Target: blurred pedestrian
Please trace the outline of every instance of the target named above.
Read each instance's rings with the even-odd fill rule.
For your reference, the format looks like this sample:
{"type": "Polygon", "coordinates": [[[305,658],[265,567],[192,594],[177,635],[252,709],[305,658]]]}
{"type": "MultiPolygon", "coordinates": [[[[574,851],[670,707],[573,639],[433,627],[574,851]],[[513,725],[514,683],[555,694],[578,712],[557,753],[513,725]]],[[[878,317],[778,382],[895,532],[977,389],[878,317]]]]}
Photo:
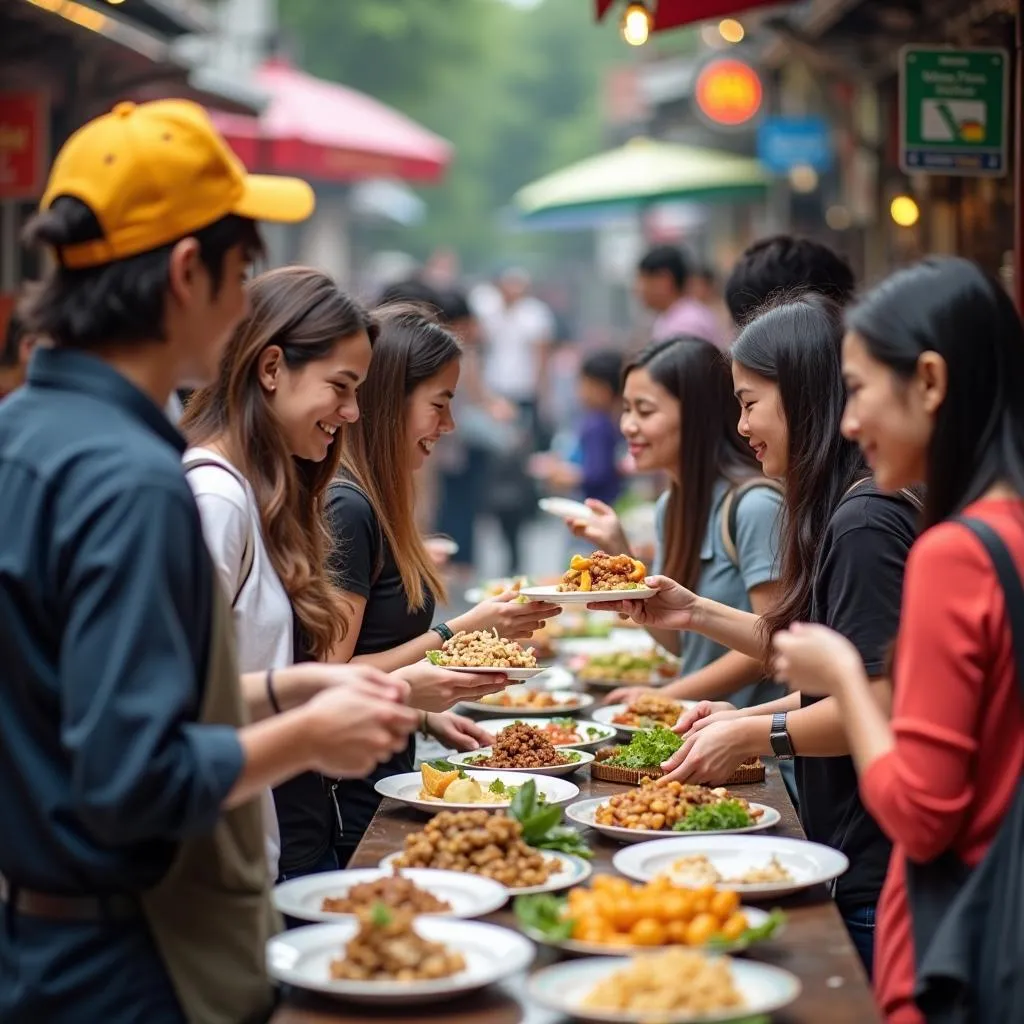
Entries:
{"type": "Polygon", "coordinates": [[[678,247],[663,245],[650,249],[641,260],[637,269],[635,288],[637,297],[644,306],[657,315],[651,330],[651,340],[657,341],[679,336],[697,337],[711,342],[720,348],[726,347],[728,340],[713,310],[689,293],[691,267],[684,253],[678,247]]]}
{"type": "Polygon", "coordinates": [[[22,319],[17,312],[12,312],[8,320],[3,345],[0,349],[0,401],[25,382],[30,357],[36,342],[35,337],[26,331],[22,319]]]}

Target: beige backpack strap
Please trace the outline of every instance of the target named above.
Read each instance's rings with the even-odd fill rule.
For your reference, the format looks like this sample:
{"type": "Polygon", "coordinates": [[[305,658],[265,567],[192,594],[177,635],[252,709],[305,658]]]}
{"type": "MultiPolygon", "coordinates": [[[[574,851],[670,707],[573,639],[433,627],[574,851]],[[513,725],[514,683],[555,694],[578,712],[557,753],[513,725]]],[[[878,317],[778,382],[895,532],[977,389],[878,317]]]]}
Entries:
{"type": "Polygon", "coordinates": [[[759,488],[767,488],[779,494],[783,494],[783,486],[776,480],[765,477],[755,477],[729,489],[723,500],[721,510],[721,538],[724,549],[731,563],[738,568],[739,562],[736,540],[738,505],[743,496],[750,491],[759,488]]]}

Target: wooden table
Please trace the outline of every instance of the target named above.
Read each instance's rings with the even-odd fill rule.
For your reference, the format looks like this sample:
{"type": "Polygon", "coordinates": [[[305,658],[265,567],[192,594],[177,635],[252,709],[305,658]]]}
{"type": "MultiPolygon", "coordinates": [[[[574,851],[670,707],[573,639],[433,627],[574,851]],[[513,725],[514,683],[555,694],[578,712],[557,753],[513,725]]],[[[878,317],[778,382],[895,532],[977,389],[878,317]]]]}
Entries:
{"type": "MultiPolygon", "coordinates": [[[[747,956],[788,969],[800,978],[804,990],[794,1005],[772,1017],[775,1024],[869,1024],[879,1020],[865,974],[837,911],[822,885],[802,894],[775,901],[785,909],[789,918],[783,934],[757,947],[747,956]]],[[[514,976],[498,986],[446,1003],[415,1009],[372,1010],[303,993],[290,994],[272,1019],[272,1024],[514,1024],[561,1024],[566,1019],[526,1000],[522,976],[514,976]]],[[[403,847],[405,835],[422,827],[427,817],[391,800],[385,800],[351,861],[351,867],[374,867],[387,855],[403,847]]],[[[803,832],[776,767],[769,765],[766,782],[738,788],[745,797],[777,808],[783,817],[774,834],[802,838],[803,832]]],[[[611,858],[622,846],[588,829],[588,838],[595,852],[595,872],[612,872],[611,858]]],[[[581,789],[580,799],[619,791],[625,787],[590,780],[585,769],[571,777],[581,789]]],[[[556,961],[557,952],[540,946],[534,968],[556,961]]],[[[513,915],[507,908],[486,919],[514,928],[513,915]]]]}

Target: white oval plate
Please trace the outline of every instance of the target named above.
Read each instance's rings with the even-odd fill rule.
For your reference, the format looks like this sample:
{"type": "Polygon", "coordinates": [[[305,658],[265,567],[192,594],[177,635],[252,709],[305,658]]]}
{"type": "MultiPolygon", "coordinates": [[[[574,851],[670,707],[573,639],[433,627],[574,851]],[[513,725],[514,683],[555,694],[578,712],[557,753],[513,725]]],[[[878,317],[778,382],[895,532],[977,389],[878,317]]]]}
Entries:
{"type": "Polygon", "coordinates": [[[345,945],[356,934],[358,925],[354,920],[312,925],[284,932],[268,941],[266,948],[267,969],[271,977],[302,989],[321,992],[356,1003],[383,1005],[413,1005],[444,1000],[481,988],[528,967],[534,958],[534,947],[528,939],[508,929],[481,922],[420,916],[413,926],[423,938],[441,943],[466,957],[466,969],[448,978],[417,982],[331,980],[330,961],[343,958],[345,945]]]}
{"type": "Polygon", "coordinates": [[[485,674],[505,675],[509,680],[518,681],[531,680],[547,670],[543,667],[519,668],[506,668],[495,666],[468,667],[464,666],[439,666],[453,672],[465,674],[485,674]]]}
{"type": "Polygon", "coordinates": [[[596,699],[591,695],[568,690],[546,691],[560,703],[558,707],[540,707],[536,708],[489,704],[476,701],[461,702],[458,706],[460,710],[473,712],[494,717],[507,717],[511,714],[518,716],[541,716],[550,717],[571,716],[592,706],[596,699]]]}
{"type": "MultiPolygon", "coordinates": [[[[506,887],[510,896],[555,892],[580,884],[590,877],[593,869],[591,863],[579,857],[552,851],[539,851],[545,860],[558,862],[559,870],[542,885],[522,887],[506,887]]],[[[391,870],[392,863],[401,855],[402,851],[396,851],[383,859],[378,866],[383,870],[391,870]]]]}
{"type": "Polygon", "coordinates": [[[751,801],[749,802],[751,809],[760,809],[764,812],[759,820],[753,825],[737,829],[707,831],[690,833],[677,833],[670,830],[631,829],[618,826],[611,826],[597,823],[595,819],[596,808],[608,801],[607,796],[580,801],[567,807],[565,814],[573,822],[596,830],[620,842],[632,844],[670,837],[677,837],[685,842],[690,836],[698,836],[742,834],[763,831],[776,825],[781,819],[780,813],[774,808],[751,801]]]}
{"type": "MultiPolygon", "coordinates": [[[[420,771],[385,777],[376,783],[375,790],[380,795],[394,799],[408,806],[434,813],[444,810],[499,810],[509,807],[511,799],[498,803],[461,803],[421,799],[420,794],[422,787],[422,777],[420,771]]],[[[527,774],[510,770],[469,770],[465,773],[478,781],[485,790],[496,779],[509,786],[521,786],[532,778],[539,794],[543,794],[550,805],[565,806],[579,795],[579,787],[560,778],[552,778],[538,774],[527,774]]]]}
{"type": "Polygon", "coordinates": [[[591,519],[594,515],[593,510],[583,503],[575,500],[562,497],[545,497],[538,500],[538,506],[541,511],[561,519],[591,519]]]}
{"type": "Polygon", "coordinates": [[[730,960],[733,981],[744,1001],[744,1006],[723,1011],[694,1013],[690,1011],[628,1012],[617,1010],[602,1011],[583,1007],[583,1001],[599,982],[630,964],[629,957],[603,957],[562,962],[536,972],[527,980],[528,995],[543,1006],[578,1019],[611,1022],[615,1024],[650,1024],[655,1020],[660,1024],[709,1024],[713,1022],[735,1021],[773,1012],[793,1002],[801,993],[801,983],[796,976],[780,968],[750,960],[730,960]]]}
{"type": "Polygon", "coordinates": [[[541,586],[522,588],[519,593],[533,601],[565,606],[604,602],[613,602],[625,600],[645,600],[655,596],[659,592],[651,588],[644,587],[628,590],[576,592],[560,592],[557,585],[541,586]]]}
{"type": "MultiPolygon", "coordinates": [[[[578,755],[577,759],[567,764],[542,767],[489,769],[481,768],[482,772],[489,770],[496,771],[514,773],[520,776],[536,775],[561,777],[569,775],[591,763],[595,759],[593,754],[573,748],[562,748],[567,755],[574,754],[578,755]]],[[[489,756],[494,748],[488,747],[482,747],[473,751],[453,753],[446,756],[447,760],[453,764],[463,766],[468,769],[476,767],[470,759],[482,756],[489,756]]]]}
{"type": "MultiPolygon", "coordinates": [[[[570,939],[560,941],[550,939],[542,932],[529,928],[522,928],[523,932],[537,943],[577,954],[604,956],[611,955],[652,953],[659,949],[670,948],[672,944],[656,947],[635,945],[613,947],[603,944],[570,939]]],[[[755,928],[764,924],[770,916],[768,912],[760,909],[741,905],[738,910],[747,917],[748,927],[755,928]]],[[[727,946],[713,946],[713,952],[732,952],[748,948],[751,943],[733,943],[727,946]]],[[[683,947],[699,949],[709,947],[683,947]]],[[[779,934],[780,929],[776,929],[775,935],[779,934]]]]}
{"type": "MultiPolygon", "coordinates": [[[[652,727],[641,727],[626,725],[614,722],[613,719],[627,710],[628,704],[617,704],[607,705],[595,710],[591,715],[596,722],[610,726],[623,733],[634,733],[647,731],[652,727]]],[[[680,704],[685,711],[695,707],[698,702],[676,699],[676,703],[680,704]]]]}
{"type": "MultiPolygon", "coordinates": [[[[356,885],[373,881],[391,874],[378,868],[324,872],[295,878],[277,885],[273,891],[275,905],[281,913],[307,921],[330,922],[354,920],[354,915],[321,910],[323,899],[343,897],[356,885]]],[[[456,872],[427,869],[406,869],[401,873],[421,889],[450,904],[452,910],[424,916],[466,918],[480,917],[501,908],[509,898],[508,890],[501,884],[485,877],[456,872]]]]}
{"type": "MultiPolygon", "coordinates": [[[[574,720],[574,727],[581,736],[581,742],[568,744],[562,743],[553,744],[559,748],[582,750],[594,750],[603,745],[616,736],[616,728],[590,720],[574,720]],[[587,736],[587,730],[594,730],[593,735],[587,736]]],[[[503,719],[488,720],[481,727],[495,736],[506,728],[524,719],[509,718],[503,719]]],[[[557,716],[540,720],[534,719],[527,723],[542,729],[547,722],[557,720],[557,716]]]]}
{"type": "Polygon", "coordinates": [[[623,875],[639,882],[647,882],[660,875],[671,874],[672,865],[682,857],[703,854],[724,878],[737,877],[754,868],[765,867],[773,855],[792,876],[793,881],[752,884],[725,882],[715,888],[733,890],[748,898],[759,899],[778,898],[833,879],[843,874],[849,867],[848,858],[840,852],[825,845],[794,838],[770,836],[732,836],[703,833],[693,833],[686,836],[679,835],[625,848],[614,854],[613,865],[623,875]]]}

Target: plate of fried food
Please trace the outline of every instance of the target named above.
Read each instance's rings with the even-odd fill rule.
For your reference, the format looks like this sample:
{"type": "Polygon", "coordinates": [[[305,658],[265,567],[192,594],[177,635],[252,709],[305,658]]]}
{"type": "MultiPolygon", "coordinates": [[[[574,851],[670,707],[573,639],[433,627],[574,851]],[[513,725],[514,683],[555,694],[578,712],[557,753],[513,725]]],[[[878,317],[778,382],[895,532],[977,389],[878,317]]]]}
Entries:
{"type": "Polygon", "coordinates": [[[424,869],[396,870],[386,871],[374,868],[324,872],[290,879],[276,886],[273,895],[276,907],[282,913],[301,920],[325,922],[354,918],[360,912],[381,904],[394,911],[407,911],[415,915],[432,915],[465,918],[481,917],[498,909],[508,901],[509,893],[505,887],[492,879],[463,873],[424,869]]]}
{"type": "MultiPolygon", "coordinates": [[[[422,830],[406,835],[404,849],[385,857],[379,866],[383,869],[429,868],[480,875],[500,882],[513,895],[558,891],[586,880],[591,872],[591,865],[582,857],[552,849],[538,849],[527,844],[523,831],[531,827],[529,818],[525,824],[502,812],[472,811],[443,811],[430,820],[422,830]]],[[[570,833],[578,845],[579,837],[573,830],[563,829],[559,833],[570,833]]]]}
{"type": "Polygon", "coordinates": [[[673,884],[732,889],[745,898],[764,899],[781,897],[815,885],[830,882],[848,869],[849,861],[845,855],[830,847],[805,840],[776,836],[694,836],[660,839],[618,851],[613,858],[614,867],[625,876],[643,882],[664,878],[673,884]]]}
{"type": "Polygon", "coordinates": [[[642,694],[627,704],[615,704],[607,705],[593,712],[594,720],[614,727],[623,733],[633,733],[658,727],[672,728],[684,711],[696,705],[694,701],[677,700],[663,694],[653,692],[642,694]]]}
{"type": "Polygon", "coordinates": [[[782,819],[780,813],[772,807],[748,801],[724,788],[685,784],[675,781],[665,782],[644,778],[638,787],[610,796],[583,800],[566,808],[566,815],[572,822],[592,828],[621,842],[636,843],[674,833],[734,834],[760,831],[773,827],[782,819]]]}
{"type": "Polygon", "coordinates": [[[432,664],[452,671],[477,674],[490,672],[503,675],[512,680],[526,680],[540,674],[544,669],[538,666],[536,657],[532,648],[523,649],[518,642],[500,637],[496,630],[486,631],[458,632],[443,643],[440,649],[426,651],[426,658],[432,664]]]}
{"type": "Polygon", "coordinates": [[[551,690],[528,688],[524,686],[511,686],[498,693],[487,695],[478,701],[460,702],[459,710],[502,716],[511,712],[518,716],[548,715],[557,714],[564,715],[576,713],[592,706],[596,702],[593,696],[569,690],[551,690]]]}
{"type": "Polygon", "coordinates": [[[707,1024],[753,1018],[776,1011],[798,999],[802,985],[796,975],[777,967],[759,962],[709,954],[697,949],[673,947],[632,957],[602,957],[565,961],[535,972],[527,982],[529,996],[543,1006],[572,1018],[623,1024],[707,1024]]]}
{"type": "Polygon", "coordinates": [[[643,600],[654,596],[658,592],[643,583],[647,573],[645,564],[625,554],[611,555],[601,550],[589,555],[574,555],[560,582],[554,585],[520,588],[520,595],[530,600],[565,605],[624,600],[643,600]]]}
{"type": "Polygon", "coordinates": [[[742,906],[736,890],[683,887],[662,876],[639,885],[609,874],[595,876],[589,888],[575,887],[565,895],[547,894],[517,897],[514,906],[517,923],[531,939],[572,953],[602,955],[638,952],[654,947],[680,945],[723,952],[741,950],[775,935],[785,920],[783,913],[742,906]]]}
{"type": "Polygon", "coordinates": [[[554,806],[563,806],[579,795],[578,786],[564,780],[541,775],[501,771],[467,771],[453,764],[448,771],[426,761],[418,772],[389,776],[376,781],[375,792],[415,808],[435,813],[443,807],[449,809],[508,808],[523,785],[532,779],[536,787],[538,802],[554,806]]]}
{"type": "Polygon", "coordinates": [[[589,752],[564,748],[556,748],[545,731],[527,723],[516,721],[496,735],[494,745],[473,751],[448,754],[447,759],[454,765],[459,766],[552,776],[565,776],[590,763],[594,758],[589,752]]]}
{"type": "Polygon", "coordinates": [[[646,686],[666,683],[678,674],[679,664],[677,659],[653,648],[642,651],[620,650],[576,656],[568,664],[578,682],[597,688],[611,689],[623,686],[646,686]]]}
{"type": "MultiPolygon", "coordinates": [[[[616,735],[616,728],[593,721],[568,718],[535,719],[530,725],[544,733],[555,747],[569,747],[581,750],[593,750],[616,735]]],[[[481,727],[496,736],[505,729],[520,722],[517,718],[487,720],[481,727]]]]}
{"type": "Polygon", "coordinates": [[[486,923],[437,917],[416,917],[408,910],[392,910],[381,903],[349,920],[313,925],[287,931],[267,941],[266,956],[269,975],[278,981],[358,1003],[382,1005],[417,1005],[444,1000],[487,986],[529,966],[534,957],[533,943],[516,932],[486,923]]]}

